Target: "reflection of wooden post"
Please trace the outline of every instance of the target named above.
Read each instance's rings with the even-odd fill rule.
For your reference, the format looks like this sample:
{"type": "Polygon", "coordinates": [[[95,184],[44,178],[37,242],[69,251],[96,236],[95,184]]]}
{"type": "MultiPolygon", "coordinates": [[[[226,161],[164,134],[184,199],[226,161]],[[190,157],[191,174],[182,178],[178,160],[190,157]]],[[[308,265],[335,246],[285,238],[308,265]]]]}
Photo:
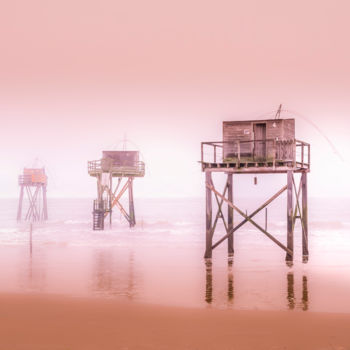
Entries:
{"type": "Polygon", "coordinates": [[[303,311],[307,311],[308,309],[309,300],[308,293],[308,284],[307,277],[304,275],[302,279],[302,307],[303,311]]]}
{"type": "Polygon", "coordinates": [[[302,249],[304,258],[308,257],[309,253],[308,248],[308,215],[307,194],[307,174],[308,173],[304,172],[301,174],[302,188],[302,232],[302,244],[303,248],[302,249]]]}
{"type": "Polygon", "coordinates": [[[211,258],[212,256],[212,195],[211,190],[207,185],[212,185],[212,178],[211,173],[212,172],[208,171],[204,174],[206,174],[206,244],[205,258],[211,258]]]}
{"type": "MultiPolygon", "coordinates": [[[[234,174],[230,173],[227,176],[228,196],[228,201],[233,204],[233,175],[234,174]]],[[[228,205],[228,232],[231,232],[233,228],[233,209],[232,207],[228,205]]],[[[228,254],[230,255],[234,254],[234,238],[233,233],[227,238],[228,242],[228,254]]]]}
{"type": "Polygon", "coordinates": [[[293,259],[293,172],[289,170],[287,173],[287,247],[292,253],[287,252],[286,259],[288,261],[292,261],[293,259]]]}
{"type": "Polygon", "coordinates": [[[229,258],[228,263],[228,289],[227,293],[228,301],[231,305],[233,303],[234,295],[234,285],[232,268],[233,264],[233,258],[229,258]]]}
{"type": "Polygon", "coordinates": [[[212,293],[213,295],[213,283],[212,268],[212,264],[211,260],[207,260],[205,261],[206,269],[206,282],[205,301],[209,304],[211,304],[213,298],[212,293]]]}
{"type": "Polygon", "coordinates": [[[295,305],[294,286],[294,274],[292,273],[288,273],[287,276],[287,296],[288,306],[290,310],[294,309],[295,305]]]}

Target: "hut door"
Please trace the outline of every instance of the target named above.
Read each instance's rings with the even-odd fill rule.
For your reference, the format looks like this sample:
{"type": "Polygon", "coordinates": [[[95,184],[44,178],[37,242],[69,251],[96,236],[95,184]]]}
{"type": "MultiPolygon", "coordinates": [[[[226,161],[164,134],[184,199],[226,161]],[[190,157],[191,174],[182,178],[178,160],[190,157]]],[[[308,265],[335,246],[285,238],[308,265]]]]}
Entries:
{"type": "Polygon", "coordinates": [[[266,160],[266,123],[257,123],[259,124],[254,124],[254,159],[257,160],[266,160]]]}

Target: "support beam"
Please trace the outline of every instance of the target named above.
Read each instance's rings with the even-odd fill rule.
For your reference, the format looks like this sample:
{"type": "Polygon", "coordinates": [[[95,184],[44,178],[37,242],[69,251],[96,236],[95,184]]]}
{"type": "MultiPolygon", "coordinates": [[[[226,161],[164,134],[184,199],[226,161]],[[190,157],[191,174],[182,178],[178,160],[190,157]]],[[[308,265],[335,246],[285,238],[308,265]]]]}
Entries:
{"type": "Polygon", "coordinates": [[[245,219],[241,222],[228,233],[213,245],[212,248],[213,250],[215,248],[231,235],[248,221],[258,228],[260,230],[267,236],[288,253],[292,254],[292,251],[289,251],[287,247],[286,247],[271,235],[258,225],[252,219],[255,215],[267,206],[287,189],[287,186],[285,186],[256,210],[248,216],[242,211],[230,202],[225,198],[216,190],[212,184],[207,184],[207,188],[208,188],[221,198],[230,206],[245,218],[245,219]]]}
{"type": "MultiPolygon", "coordinates": [[[[234,174],[231,173],[227,174],[227,183],[228,195],[228,199],[232,204],[233,202],[233,175],[234,174]]],[[[228,205],[228,232],[231,232],[233,228],[234,223],[233,220],[233,214],[234,212],[232,207],[228,205]]],[[[233,232],[232,234],[228,236],[228,254],[233,256],[234,252],[234,237],[233,232]]]]}
{"type": "Polygon", "coordinates": [[[287,247],[289,250],[286,255],[286,261],[293,261],[293,248],[294,244],[293,239],[293,172],[288,170],[287,175],[287,247]]]}
{"type": "Polygon", "coordinates": [[[307,261],[308,255],[309,255],[308,244],[308,212],[307,185],[307,173],[303,172],[301,176],[302,190],[302,228],[303,232],[302,239],[302,247],[303,259],[307,261]]]}
{"type": "Polygon", "coordinates": [[[18,207],[17,216],[17,221],[20,221],[22,216],[22,208],[23,198],[24,186],[22,185],[21,184],[20,195],[18,207]]]}
{"type": "Polygon", "coordinates": [[[128,188],[129,192],[129,220],[130,227],[136,226],[134,225],[136,224],[135,217],[134,209],[133,190],[133,179],[131,176],[128,180],[129,184],[128,188]]]}
{"type": "Polygon", "coordinates": [[[212,228],[212,193],[210,187],[211,185],[212,187],[212,177],[211,172],[207,171],[205,174],[206,178],[206,249],[204,257],[207,258],[211,258],[212,256],[212,235],[213,237],[212,228]]]}
{"type": "Polygon", "coordinates": [[[109,174],[109,191],[108,195],[109,203],[109,218],[110,228],[112,225],[112,197],[113,179],[111,171],[109,174]]]}
{"type": "Polygon", "coordinates": [[[45,184],[42,188],[43,204],[43,220],[48,220],[48,216],[47,203],[47,198],[46,193],[47,191],[46,186],[45,184]]]}

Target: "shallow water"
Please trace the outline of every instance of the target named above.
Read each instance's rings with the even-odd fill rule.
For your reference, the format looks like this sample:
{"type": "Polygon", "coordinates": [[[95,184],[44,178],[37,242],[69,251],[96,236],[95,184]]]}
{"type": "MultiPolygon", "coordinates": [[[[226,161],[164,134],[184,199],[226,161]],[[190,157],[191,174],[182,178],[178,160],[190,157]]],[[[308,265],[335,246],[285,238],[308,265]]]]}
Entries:
{"type": "MultiPolygon", "coordinates": [[[[348,297],[350,292],[350,229],[349,221],[350,201],[310,200],[309,218],[310,258],[307,264],[301,262],[301,229],[298,223],[295,232],[295,260],[293,266],[285,266],[285,252],[250,225],[246,225],[235,234],[235,258],[227,258],[225,242],[213,251],[213,260],[203,260],[205,240],[204,217],[204,199],[148,199],[136,200],[137,226],[131,230],[120,215],[114,215],[112,227],[107,224],[105,231],[91,231],[91,199],[51,199],[49,203],[49,222],[34,225],[31,240],[28,223],[15,223],[17,200],[0,200],[2,207],[0,233],[0,292],[31,293],[36,292],[68,295],[126,299],[151,303],[196,307],[248,309],[350,312],[348,297]]],[[[285,243],[285,207],[276,204],[268,210],[268,230],[285,243]]],[[[240,202],[240,207],[249,211],[259,200],[240,202]]],[[[256,219],[264,227],[264,212],[256,219]]],[[[223,234],[223,227],[219,225],[215,238],[223,234]]],[[[235,223],[241,220],[235,215],[235,223]]]]}

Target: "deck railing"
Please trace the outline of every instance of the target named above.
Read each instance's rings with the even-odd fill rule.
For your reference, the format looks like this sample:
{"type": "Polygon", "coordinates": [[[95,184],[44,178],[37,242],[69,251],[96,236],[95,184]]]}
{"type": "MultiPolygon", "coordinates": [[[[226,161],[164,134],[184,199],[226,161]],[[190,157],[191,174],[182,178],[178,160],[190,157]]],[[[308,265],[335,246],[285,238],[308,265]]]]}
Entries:
{"type": "Polygon", "coordinates": [[[39,175],[34,175],[27,174],[23,175],[19,175],[18,179],[18,183],[19,185],[23,185],[38,186],[47,184],[47,179],[45,176],[39,175]]]}
{"type": "Polygon", "coordinates": [[[214,142],[201,142],[201,164],[210,163],[236,163],[239,168],[241,164],[254,163],[271,163],[274,165],[281,163],[286,163],[291,164],[295,167],[308,168],[310,167],[310,144],[296,139],[286,140],[267,139],[265,140],[257,140],[243,141],[239,140],[214,142]]]}
{"type": "Polygon", "coordinates": [[[142,161],[122,163],[117,163],[104,159],[99,159],[101,160],[88,161],[88,170],[89,174],[93,174],[105,172],[125,174],[137,176],[144,176],[145,172],[145,165],[142,161]]]}

